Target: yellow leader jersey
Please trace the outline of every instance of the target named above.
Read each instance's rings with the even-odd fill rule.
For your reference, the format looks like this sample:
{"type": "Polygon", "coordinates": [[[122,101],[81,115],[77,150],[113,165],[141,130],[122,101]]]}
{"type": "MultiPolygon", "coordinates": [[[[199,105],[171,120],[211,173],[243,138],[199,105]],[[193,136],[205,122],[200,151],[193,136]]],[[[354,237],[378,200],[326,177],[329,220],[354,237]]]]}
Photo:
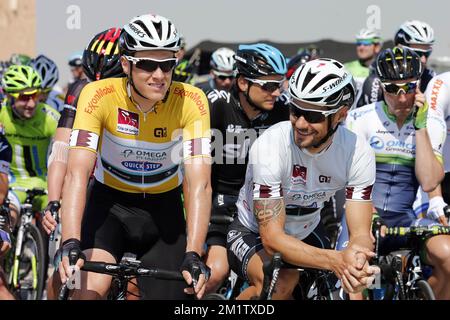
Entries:
{"type": "Polygon", "coordinates": [[[83,148],[98,153],[94,175],[99,182],[121,191],[133,193],[160,193],[169,191],[180,185],[183,178],[182,161],[193,157],[210,157],[210,121],[208,101],[203,91],[191,85],[178,82],[172,82],[166,98],[156,104],[153,112],[143,113],[131,100],[127,92],[127,78],[112,78],[89,83],[82,91],[78,100],[76,117],[70,140],[70,148],[83,148]]]}

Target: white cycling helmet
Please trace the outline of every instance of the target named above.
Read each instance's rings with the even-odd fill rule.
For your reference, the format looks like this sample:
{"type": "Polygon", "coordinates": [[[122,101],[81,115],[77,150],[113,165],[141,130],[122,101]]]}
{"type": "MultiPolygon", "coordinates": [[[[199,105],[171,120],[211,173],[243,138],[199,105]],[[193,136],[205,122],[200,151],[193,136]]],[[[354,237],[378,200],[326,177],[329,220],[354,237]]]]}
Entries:
{"type": "Polygon", "coordinates": [[[431,45],[435,42],[433,29],[427,23],[416,20],[410,20],[402,24],[396,34],[394,39],[395,45],[401,44],[407,46],[413,44],[427,45],[431,45]]]}
{"type": "Polygon", "coordinates": [[[289,92],[292,98],[308,103],[319,106],[325,106],[331,109],[335,109],[345,105],[352,106],[356,94],[354,82],[351,73],[339,62],[332,59],[320,58],[308,62],[299,67],[290,78],[289,83],[289,92]]]}
{"type": "Polygon", "coordinates": [[[381,38],[380,34],[377,30],[373,29],[361,29],[357,35],[356,33],[355,39],[356,37],[356,41],[367,40],[369,40],[373,42],[374,43],[379,43],[381,42],[381,38]]]}
{"type": "Polygon", "coordinates": [[[213,52],[210,63],[211,67],[216,75],[229,75],[233,73],[235,69],[235,61],[234,57],[235,53],[234,51],[226,47],[222,47],[213,52]]]}
{"type": "Polygon", "coordinates": [[[55,86],[59,79],[59,75],[57,66],[54,61],[45,56],[41,54],[31,61],[31,65],[36,71],[40,76],[42,80],[41,84],[41,88],[51,88],[55,86]]]}
{"type": "Polygon", "coordinates": [[[128,24],[123,27],[123,31],[120,40],[120,48],[124,53],[129,54],[139,51],[150,50],[167,50],[177,52],[180,48],[180,36],[174,24],[166,18],[158,15],[147,14],[139,16],[133,18],[128,24]]]}

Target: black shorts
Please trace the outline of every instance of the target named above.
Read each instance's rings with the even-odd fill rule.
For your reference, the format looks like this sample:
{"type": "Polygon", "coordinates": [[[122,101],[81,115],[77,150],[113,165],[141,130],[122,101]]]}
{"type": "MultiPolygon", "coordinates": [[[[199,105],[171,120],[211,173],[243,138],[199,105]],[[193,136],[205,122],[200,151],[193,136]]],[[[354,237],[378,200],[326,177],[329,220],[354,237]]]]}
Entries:
{"type": "MultiPolygon", "coordinates": [[[[144,266],[162,268],[172,270],[178,270],[182,262],[186,246],[186,227],[181,199],[181,191],[180,187],[165,193],[157,194],[137,194],[123,192],[109,187],[95,180],[89,196],[82,223],[81,238],[82,249],[98,248],[107,251],[119,262],[125,252],[135,253],[144,266]]],[[[142,277],[137,279],[143,299],[183,299],[187,297],[183,292],[184,282],[176,281],[158,280],[142,277]]]]}
{"type": "Polygon", "coordinates": [[[450,172],[446,172],[444,178],[442,182],[441,181],[442,194],[444,201],[448,204],[450,204],[450,172]]]}
{"type": "MultiPolygon", "coordinates": [[[[232,217],[232,218],[236,215],[237,211],[236,203],[238,199],[238,196],[224,194],[214,193],[212,202],[211,217],[232,217]]],[[[230,224],[228,223],[217,223],[211,222],[208,231],[206,241],[207,245],[211,246],[214,245],[218,245],[226,248],[227,236],[228,228],[230,224]]]]}
{"type": "MultiPolygon", "coordinates": [[[[253,232],[241,224],[241,222],[236,218],[230,226],[227,238],[227,254],[230,267],[239,277],[248,281],[247,266],[252,256],[264,248],[259,234],[253,232]]],[[[321,222],[320,222],[318,226],[304,239],[302,241],[312,246],[324,249],[330,249],[330,241],[321,222]]]]}

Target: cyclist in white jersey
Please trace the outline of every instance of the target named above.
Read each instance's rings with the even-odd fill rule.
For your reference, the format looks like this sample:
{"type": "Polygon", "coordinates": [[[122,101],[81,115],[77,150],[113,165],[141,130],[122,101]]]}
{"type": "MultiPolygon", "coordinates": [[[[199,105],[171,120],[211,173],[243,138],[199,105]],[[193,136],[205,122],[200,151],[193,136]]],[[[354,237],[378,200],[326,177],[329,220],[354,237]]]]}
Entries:
{"type": "MultiPolygon", "coordinates": [[[[290,79],[289,89],[292,99],[290,106],[291,116],[289,121],[281,122],[268,129],[255,142],[251,148],[245,183],[240,192],[237,204],[238,216],[229,228],[227,239],[228,258],[233,271],[248,280],[250,285],[238,298],[247,299],[260,293],[263,280],[262,264],[275,252],[280,252],[285,261],[299,266],[330,270],[340,279],[347,292],[359,292],[372,281],[377,268],[369,266],[367,261],[371,256],[370,224],[372,211],[371,192],[375,177],[375,158],[370,146],[359,137],[339,125],[344,119],[355,98],[355,89],[352,77],[342,64],[332,59],[318,59],[307,63],[297,69],[290,79]],[[331,251],[320,220],[320,210],[327,199],[346,186],[348,218],[351,231],[351,244],[345,252],[331,251]]],[[[289,299],[300,277],[297,270],[283,269],[280,274],[274,298],[289,299]]]]}
{"type": "Polygon", "coordinates": [[[440,186],[434,191],[428,195],[420,189],[414,207],[416,216],[424,214],[429,218],[438,220],[444,225],[448,224],[444,214],[444,209],[450,201],[450,141],[449,137],[450,119],[450,72],[445,72],[435,77],[430,81],[425,94],[427,102],[430,108],[428,118],[433,117],[439,117],[446,122],[446,139],[442,152],[444,163],[445,176],[440,186]]]}
{"type": "MultiPolygon", "coordinates": [[[[426,192],[433,191],[443,178],[442,155],[442,146],[445,136],[445,123],[440,119],[429,112],[425,97],[420,91],[420,79],[423,69],[420,58],[414,51],[407,48],[394,47],[381,52],[377,59],[377,73],[382,83],[384,100],[352,111],[347,118],[347,127],[370,143],[376,155],[376,179],[373,191],[373,202],[377,212],[385,224],[389,227],[439,224],[431,219],[417,219],[411,211],[419,183],[426,192]]],[[[435,294],[437,299],[450,299],[450,236],[438,235],[427,240],[421,251],[422,262],[433,266],[433,273],[428,280],[435,294]]],[[[408,246],[405,238],[382,238],[379,247],[382,255],[408,246]]]]}

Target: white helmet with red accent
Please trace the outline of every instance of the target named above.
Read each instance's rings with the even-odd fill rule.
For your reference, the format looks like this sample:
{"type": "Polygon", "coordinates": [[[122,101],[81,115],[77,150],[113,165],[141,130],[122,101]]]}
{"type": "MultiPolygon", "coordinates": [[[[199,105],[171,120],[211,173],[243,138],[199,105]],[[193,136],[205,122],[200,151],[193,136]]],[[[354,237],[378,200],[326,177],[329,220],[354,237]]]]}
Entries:
{"type": "Polygon", "coordinates": [[[308,62],[299,67],[291,77],[289,83],[289,92],[292,98],[319,106],[325,106],[331,109],[335,109],[345,104],[345,105],[352,106],[356,93],[353,78],[350,72],[339,62],[332,59],[320,58],[308,62]]]}

